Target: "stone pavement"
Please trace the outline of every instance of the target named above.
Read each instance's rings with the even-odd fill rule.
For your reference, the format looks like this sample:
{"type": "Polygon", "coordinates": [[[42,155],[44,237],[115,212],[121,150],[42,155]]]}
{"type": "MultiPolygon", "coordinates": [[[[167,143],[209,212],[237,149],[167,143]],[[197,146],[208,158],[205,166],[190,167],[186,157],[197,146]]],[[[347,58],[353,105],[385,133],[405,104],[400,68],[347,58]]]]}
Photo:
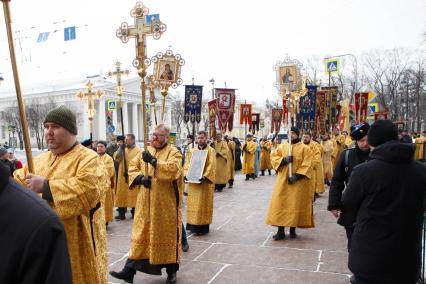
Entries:
{"type": "MultiPolygon", "coordinates": [[[[222,193],[215,192],[214,218],[208,235],[202,236],[193,236],[188,231],[189,251],[183,254],[182,262],[177,275],[179,284],[200,283],[212,283],[216,284],[229,283],[235,284],[240,283],[299,283],[303,284],[314,283],[348,283],[349,271],[347,267],[346,238],[344,229],[336,224],[334,217],[326,210],[328,194],[324,194],[315,202],[314,209],[316,227],[312,229],[297,229],[298,238],[275,241],[271,238],[277,229],[265,224],[265,218],[275,180],[276,175],[260,177],[254,181],[244,181],[242,175],[238,173],[233,190],[226,188],[222,193]]],[[[130,243],[131,219],[111,223],[107,231],[108,237],[109,270],[120,270],[124,265],[130,243]]],[[[137,272],[134,283],[165,283],[166,275],[165,270],[162,276],[152,276],[137,272]]],[[[109,283],[125,283],[110,276],[109,283]]]]}

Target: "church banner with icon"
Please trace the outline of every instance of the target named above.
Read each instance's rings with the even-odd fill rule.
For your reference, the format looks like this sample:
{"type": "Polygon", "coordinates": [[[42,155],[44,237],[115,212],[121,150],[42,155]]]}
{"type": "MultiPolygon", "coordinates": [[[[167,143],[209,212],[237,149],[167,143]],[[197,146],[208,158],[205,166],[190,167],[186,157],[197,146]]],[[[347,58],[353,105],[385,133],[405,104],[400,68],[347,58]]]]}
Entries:
{"type": "Polygon", "coordinates": [[[193,85],[186,85],[185,88],[185,103],[184,118],[184,122],[187,123],[190,121],[193,123],[197,122],[198,123],[202,122],[201,121],[202,96],[202,90],[203,86],[193,85]]]}
{"type": "Polygon", "coordinates": [[[324,91],[317,91],[316,96],[316,128],[318,133],[323,135],[326,131],[326,127],[325,123],[326,119],[326,92],[324,91]]]}
{"type": "Polygon", "coordinates": [[[240,124],[246,124],[250,125],[252,121],[251,122],[252,109],[252,105],[250,104],[240,104],[240,124]]]}
{"type": "Polygon", "coordinates": [[[219,129],[223,132],[225,132],[227,128],[231,128],[230,131],[232,130],[232,121],[230,125],[229,124],[230,120],[234,111],[235,99],[235,89],[217,88],[216,87],[215,92],[217,103],[217,113],[219,129]]]}
{"type": "Polygon", "coordinates": [[[365,93],[355,93],[355,100],[356,120],[359,122],[365,122],[367,118],[368,98],[368,92],[363,92],[365,93]]]}
{"type": "Polygon", "coordinates": [[[255,134],[256,131],[259,131],[260,127],[260,113],[253,113],[252,116],[252,122],[248,130],[254,134],[255,134]]]}
{"type": "Polygon", "coordinates": [[[217,112],[217,100],[215,99],[208,102],[209,118],[209,123],[210,137],[212,137],[216,135],[216,131],[215,124],[217,112]]]}
{"type": "Polygon", "coordinates": [[[317,86],[309,85],[307,87],[308,91],[305,96],[301,97],[300,100],[300,111],[299,115],[301,121],[301,125],[305,132],[308,131],[313,130],[315,127],[315,116],[316,98],[317,86]]]}
{"type": "Polygon", "coordinates": [[[274,132],[279,132],[281,124],[282,117],[283,113],[283,109],[275,108],[273,110],[272,108],[272,113],[271,128],[271,132],[276,133],[274,132]]]}

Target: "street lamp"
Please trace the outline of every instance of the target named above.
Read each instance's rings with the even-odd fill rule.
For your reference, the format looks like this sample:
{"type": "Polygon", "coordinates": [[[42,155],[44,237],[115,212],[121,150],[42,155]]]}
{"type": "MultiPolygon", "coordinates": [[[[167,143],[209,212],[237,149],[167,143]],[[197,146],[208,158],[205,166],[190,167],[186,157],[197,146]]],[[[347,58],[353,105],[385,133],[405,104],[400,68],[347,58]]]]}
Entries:
{"type": "Polygon", "coordinates": [[[209,82],[212,84],[212,100],[214,100],[214,85],[215,81],[214,78],[211,78],[209,82]]]}

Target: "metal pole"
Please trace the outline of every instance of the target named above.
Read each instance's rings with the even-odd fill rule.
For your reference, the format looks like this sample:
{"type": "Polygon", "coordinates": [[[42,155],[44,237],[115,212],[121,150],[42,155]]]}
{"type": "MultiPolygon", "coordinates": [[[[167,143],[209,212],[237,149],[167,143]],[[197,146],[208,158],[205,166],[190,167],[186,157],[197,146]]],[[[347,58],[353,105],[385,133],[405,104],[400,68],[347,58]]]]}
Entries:
{"type": "Polygon", "coordinates": [[[11,17],[10,13],[9,4],[10,0],[1,0],[3,3],[3,7],[6,26],[10,54],[15,86],[18,104],[19,111],[21,122],[23,134],[25,149],[27,160],[28,171],[33,174],[34,170],[29,133],[28,128],[28,124],[25,113],[25,106],[22,98],[21,89],[18,71],[16,61],[13,39],[11,24],[11,17]]]}
{"type": "MultiPolygon", "coordinates": [[[[290,100],[291,96],[291,93],[287,90],[286,94],[287,98],[288,116],[288,132],[287,130],[288,142],[289,146],[288,151],[288,156],[291,156],[292,154],[292,150],[291,131],[291,104],[290,100]]],[[[289,163],[288,166],[288,177],[291,178],[292,176],[292,163],[289,163]]]]}

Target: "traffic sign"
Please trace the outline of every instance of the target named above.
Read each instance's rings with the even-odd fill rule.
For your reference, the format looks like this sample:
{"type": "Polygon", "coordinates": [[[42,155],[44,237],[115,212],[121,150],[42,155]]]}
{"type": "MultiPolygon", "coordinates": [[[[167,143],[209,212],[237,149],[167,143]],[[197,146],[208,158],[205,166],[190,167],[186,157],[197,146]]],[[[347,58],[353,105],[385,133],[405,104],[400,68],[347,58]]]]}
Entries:
{"type": "Polygon", "coordinates": [[[374,120],[374,113],[377,112],[378,112],[378,103],[370,103],[368,104],[367,113],[367,120],[374,120]]]}
{"type": "Polygon", "coordinates": [[[329,74],[339,74],[340,72],[340,60],[337,58],[333,58],[331,59],[327,59],[325,62],[326,73],[329,74]]]}
{"type": "Polygon", "coordinates": [[[109,111],[116,110],[117,108],[117,101],[115,100],[107,100],[107,110],[109,111]]]}

